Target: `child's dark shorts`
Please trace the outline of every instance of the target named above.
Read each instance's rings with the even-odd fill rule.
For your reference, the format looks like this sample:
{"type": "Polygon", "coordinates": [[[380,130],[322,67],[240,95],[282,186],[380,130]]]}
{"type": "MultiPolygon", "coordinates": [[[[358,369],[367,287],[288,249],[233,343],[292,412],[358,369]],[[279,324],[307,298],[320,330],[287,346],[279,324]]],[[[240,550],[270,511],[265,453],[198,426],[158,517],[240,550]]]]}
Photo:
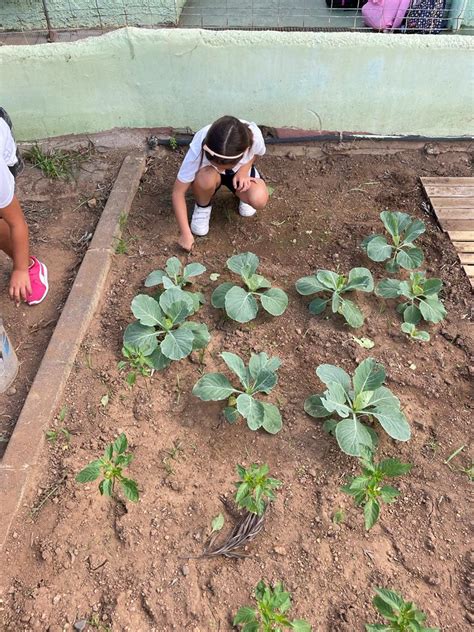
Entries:
{"type": "MultiPolygon", "coordinates": [[[[233,170],[226,170],[224,174],[221,174],[221,181],[220,185],[216,188],[216,192],[222,185],[226,187],[235,194],[236,190],[233,184],[233,179],[236,175],[233,170]]],[[[250,172],[250,177],[264,180],[264,179],[254,166],[252,166],[250,172]]]]}

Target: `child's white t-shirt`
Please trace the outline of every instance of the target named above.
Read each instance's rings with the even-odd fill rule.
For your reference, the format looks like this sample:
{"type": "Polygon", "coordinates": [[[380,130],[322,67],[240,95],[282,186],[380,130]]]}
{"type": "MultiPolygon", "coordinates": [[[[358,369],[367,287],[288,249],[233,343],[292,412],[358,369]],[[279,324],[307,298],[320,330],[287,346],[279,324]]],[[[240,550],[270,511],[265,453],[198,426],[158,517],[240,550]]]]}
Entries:
{"type": "MultiPolygon", "coordinates": [[[[202,145],[204,140],[211,125],[207,125],[195,134],[177,176],[178,181],[185,183],[190,183],[194,181],[197,172],[205,166],[213,166],[202,151],[202,145]]],[[[243,165],[249,162],[255,156],[260,156],[265,154],[265,145],[262,133],[255,123],[242,120],[240,121],[247,125],[251,130],[253,137],[253,142],[251,147],[247,150],[239,161],[233,168],[234,174],[243,165]]]]}
{"type": "Polygon", "coordinates": [[[15,183],[14,178],[8,167],[13,165],[17,162],[16,151],[16,146],[8,124],[2,119],[0,119],[0,209],[9,205],[12,201],[14,195],[15,183]]]}

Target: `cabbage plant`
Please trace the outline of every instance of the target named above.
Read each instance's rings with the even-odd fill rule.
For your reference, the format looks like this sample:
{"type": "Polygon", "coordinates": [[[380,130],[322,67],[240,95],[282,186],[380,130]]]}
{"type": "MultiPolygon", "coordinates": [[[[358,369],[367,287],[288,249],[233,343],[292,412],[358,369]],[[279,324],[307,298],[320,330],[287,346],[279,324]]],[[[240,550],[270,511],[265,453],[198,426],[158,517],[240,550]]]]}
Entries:
{"type": "Polygon", "coordinates": [[[341,314],[349,325],[354,328],[360,327],[364,321],[364,315],[354,302],[341,296],[347,292],[355,291],[372,292],[374,288],[372,273],[366,268],[360,267],[351,269],[347,276],[328,270],[319,270],[313,275],[300,278],[296,283],[296,288],[299,294],[306,296],[323,292],[324,296],[313,299],[308,306],[311,314],[321,314],[330,303],[332,312],[341,314]]]}
{"type": "Polygon", "coordinates": [[[407,441],[410,437],[410,427],[406,418],[400,407],[400,402],[387,387],[383,386],[386,376],[384,366],[371,358],[367,358],[358,365],[352,379],[344,369],[328,364],[322,364],[316,370],[316,374],[327,387],[323,394],[311,396],[305,400],[304,409],[312,417],[325,419],[324,429],[335,436],[341,450],[352,456],[361,456],[364,445],[374,452],[378,442],[378,436],[371,424],[377,420],[389,436],[400,441],[407,441]]]}
{"type": "MultiPolygon", "coordinates": [[[[401,298],[405,300],[397,306],[397,311],[402,315],[405,322],[416,326],[421,320],[437,323],[443,320],[447,313],[442,302],[437,295],[442,287],[442,281],[437,278],[427,279],[425,272],[412,272],[408,280],[384,279],[376,286],[376,294],[381,297],[389,299],[394,298],[401,298]]],[[[426,336],[418,337],[414,330],[402,327],[403,331],[413,337],[426,340],[426,336]]],[[[426,334],[426,332],[417,332],[419,333],[426,334]]]]}
{"type": "Polygon", "coordinates": [[[167,367],[174,360],[179,360],[187,356],[194,350],[206,348],[210,338],[206,324],[186,320],[194,311],[194,302],[188,293],[176,287],[164,291],[157,300],[151,296],[140,294],[133,299],[131,306],[132,312],[137,320],[126,328],[123,339],[124,348],[139,351],[142,356],[149,357],[152,366],[156,371],[167,367]]]}
{"type": "Polygon", "coordinates": [[[407,213],[384,211],[379,215],[390,237],[391,244],[384,235],[370,235],[363,240],[361,246],[371,260],[378,262],[388,261],[385,266],[387,271],[391,273],[396,273],[402,268],[409,270],[417,269],[423,261],[424,257],[422,250],[413,244],[417,237],[425,232],[425,224],[421,220],[412,219],[407,213]]]}
{"type": "Polygon", "coordinates": [[[164,290],[174,288],[179,288],[186,292],[192,298],[195,312],[199,309],[200,305],[205,302],[203,294],[199,292],[195,293],[187,291],[183,288],[193,283],[194,278],[202,274],[206,271],[206,267],[199,262],[193,262],[184,266],[177,257],[172,257],[168,259],[164,270],[160,269],[154,271],[149,274],[145,281],[145,287],[162,286],[164,290]]]}
{"type": "Polygon", "coordinates": [[[223,373],[209,373],[200,378],[193,388],[193,394],[204,401],[216,401],[227,400],[227,405],[224,409],[224,417],[230,423],[234,423],[241,417],[245,418],[250,429],[255,430],[262,428],[271,434],[275,434],[281,430],[282,424],[281,413],[276,405],[260,400],[256,396],[260,394],[268,395],[278,382],[277,371],[282,362],[276,357],[269,357],[266,353],[252,354],[248,366],[244,364],[243,360],[236,354],[224,351],[221,356],[227,366],[237,377],[240,383],[239,387],[235,387],[223,373]]]}
{"type": "Polygon", "coordinates": [[[211,302],[214,307],[225,310],[226,314],[232,319],[241,323],[248,322],[256,318],[260,304],[264,310],[274,316],[281,316],[285,311],[288,304],[288,296],[282,289],[271,287],[271,282],[256,272],[259,264],[259,258],[251,252],[247,252],[230,257],[227,261],[227,268],[240,276],[244,287],[231,282],[226,282],[219,285],[214,291],[211,298],[211,302]]]}

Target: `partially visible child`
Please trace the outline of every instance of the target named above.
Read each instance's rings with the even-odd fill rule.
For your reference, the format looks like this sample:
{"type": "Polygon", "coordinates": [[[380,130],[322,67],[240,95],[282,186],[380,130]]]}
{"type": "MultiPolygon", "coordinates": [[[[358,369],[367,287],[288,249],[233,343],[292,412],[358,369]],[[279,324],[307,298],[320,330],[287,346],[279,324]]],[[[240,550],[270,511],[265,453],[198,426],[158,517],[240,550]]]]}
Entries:
{"type": "Polygon", "coordinates": [[[194,242],[194,235],[203,236],[208,234],[212,207],[212,199],[216,191],[223,185],[230,189],[239,199],[239,214],[244,217],[249,217],[265,207],[268,200],[268,189],[254,165],[256,157],[265,154],[265,145],[263,137],[257,125],[231,116],[224,116],[212,124],[201,129],[195,135],[179,171],[173,189],[172,198],[173,206],[180,232],[179,243],[185,250],[190,251],[194,242]],[[192,188],[195,204],[190,225],[188,219],[185,195],[190,186],[192,188]]]}
{"type": "Polygon", "coordinates": [[[29,255],[29,237],[28,228],[20,205],[15,193],[15,177],[21,165],[16,146],[11,131],[11,123],[5,111],[0,108],[0,250],[4,251],[13,261],[13,268],[10,279],[9,288],[10,298],[18,304],[22,300],[32,305],[39,303],[44,299],[48,291],[47,267],[36,258],[29,255]]]}

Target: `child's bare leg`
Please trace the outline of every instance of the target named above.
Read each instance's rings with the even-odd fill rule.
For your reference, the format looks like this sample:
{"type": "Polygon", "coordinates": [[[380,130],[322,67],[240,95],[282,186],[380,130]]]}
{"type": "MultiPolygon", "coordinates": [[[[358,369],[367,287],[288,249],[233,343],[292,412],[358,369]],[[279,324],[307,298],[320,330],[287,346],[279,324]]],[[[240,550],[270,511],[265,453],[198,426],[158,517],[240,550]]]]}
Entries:
{"type": "Polygon", "coordinates": [[[13,260],[13,252],[11,242],[10,229],[8,225],[4,220],[0,219],[0,249],[8,255],[13,260]]]}
{"type": "Polygon", "coordinates": [[[242,192],[236,191],[236,195],[239,199],[248,204],[257,210],[262,210],[266,205],[268,201],[268,189],[263,179],[257,179],[256,181],[251,183],[250,188],[246,191],[242,192]]]}
{"type": "Polygon", "coordinates": [[[199,206],[203,206],[204,207],[209,205],[216,190],[220,183],[220,174],[210,165],[199,170],[192,185],[192,189],[195,200],[199,206]]]}

